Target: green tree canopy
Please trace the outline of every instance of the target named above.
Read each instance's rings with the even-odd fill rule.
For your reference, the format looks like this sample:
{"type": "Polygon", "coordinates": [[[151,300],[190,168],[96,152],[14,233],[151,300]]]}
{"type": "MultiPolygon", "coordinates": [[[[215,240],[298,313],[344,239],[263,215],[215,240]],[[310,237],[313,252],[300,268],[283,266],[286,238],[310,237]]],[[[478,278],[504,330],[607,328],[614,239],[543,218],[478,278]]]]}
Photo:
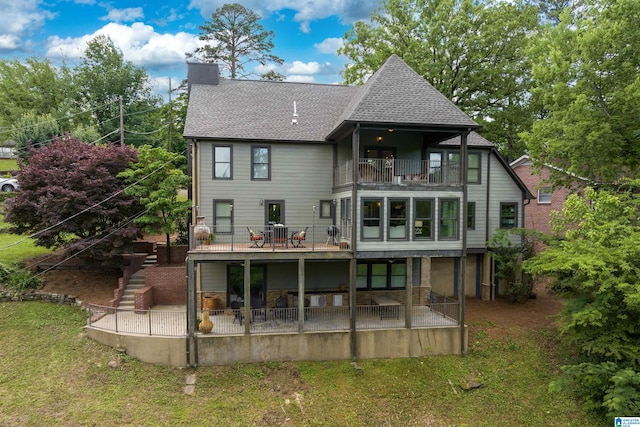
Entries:
{"type": "MultiPolygon", "coordinates": [[[[274,46],[273,41],[274,35],[273,31],[266,31],[259,21],[261,16],[237,3],[223,5],[212,14],[212,18],[200,26],[200,39],[208,43],[195,51],[195,56],[207,62],[218,62],[231,78],[246,77],[253,73],[245,69],[249,63],[258,63],[265,66],[269,63],[282,64],[284,60],[271,53],[274,46]]],[[[276,73],[266,73],[265,78],[270,79],[275,79],[280,75],[276,73]]]]}
{"type": "Polygon", "coordinates": [[[77,85],[79,96],[79,110],[91,110],[95,119],[94,123],[102,136],[112,134],[108,140],[115,141],[119,140],[120,118],[119,100],[122,96],[125,135],[125,142],[138,146],[155,141],[154,134],[160,127],[159,99],[152,96],[149,78],[144,69],[135,66],[130,62],[124,60],[122,53],[108,36],[98,36],[89,42],[81,64],[74,69],[74,81],[77,85]]]}
{"type": "Polygon", "coordinates": [[[526,104],[527,87],[530,64],[528,60],[528,46],[538,27],[537,8],[518,2],[475,2],[471,0],[384,0],[379,8],[371,14],[371,23],[358,22],[345,34],[345,45],[339,52],[350,59],[343,73],[346,83],[362,83],[394,52],[449,99],[478,122],[485,125],[486,136],[497,144],[503,154],[512,157],[525,152],[517,134],[528,128],[532,119],[526,104]]]}
{"type": "Polygon", "coordinates": [[[640,2],[633,0],[596,0],[591,2],[578,13],[563,12],[559,25],[548,29],[537,45],[533,70],[534,84],[532,92],[535,103],[539,106],[540,116],[530,131],[522,134],[531,156],[539,165],[550,164],[570,173],[555,173],[552,178],[557,185],[573,179],[572,174],[600,182],[613,182],[622,177],[637,177],[640,164],[640,55],[640,38],[638,34],[638,17],[640,13],[640,2]]]}
{"type": "Polygon", "coordinates": [[[15,149],[19,157],[23,159],[27,159],[31,149],[36,149],[49,144],[60,134],[60,129],[58,123],[51,114],[45,114],[37,117],[34,111],[29,111],[19,118],[12,127],[11,138],[15,141],[16,145],[15,149]]]}
{"type": "MultiPolygon", "coordinates": [[[[8,139],[9,130],[24,114],[29,113],[38,116],[49,114],[57,118],[73,112],[73,104],[72,100],[74,91],[71,70],[65,66],[56,68],[49,61],[31,57],[23,61],[13,60],[0,60],[0,132],[4,129],[6,133],[0,133],[0,140],[8,139]]],[[[60,124],[63,129],[69,129],[70,123],[64,122],[60,124]]]]}
{"type": "Polygon", "coordinates": [[[545,251],[524,263],[525,269],[538,276],[552,277],[551,288],[564,298],[565,305],[561,313],[561,336],[576,353],[575,363],[563,367],[563,376],[552,385],[554,390],[577,392],[585,401],[586,408],[612,416],[635,416],[640,409],[640,311],[640,223],[638,219],[640,196],[636,193],[615,194],[586,188],[584,197],[573,195],[569,197],[562,211],[553,220],[554,231],[560,233],[566,230],[566,237],[551,243],[545,251]]]}
{"type": "Polygon", "coordinates": [[[118,175],[129,185],[126,190],[127,194],[137,197],[146,209],[146,213],[134,220],[146,233],[163,233],[166,237],[167,249],[170,245],[170,236],[178,230],[178,221],[187,217],[191,207],[191,201],[178,199],[179,190],[186,190],[191,180],[179,167],[185,160],[183,156],[170,152],[163,148],[154,148],[150,146],[141,146],[138,151],[138,160],[130,164],[128,168],[118,175]]]}

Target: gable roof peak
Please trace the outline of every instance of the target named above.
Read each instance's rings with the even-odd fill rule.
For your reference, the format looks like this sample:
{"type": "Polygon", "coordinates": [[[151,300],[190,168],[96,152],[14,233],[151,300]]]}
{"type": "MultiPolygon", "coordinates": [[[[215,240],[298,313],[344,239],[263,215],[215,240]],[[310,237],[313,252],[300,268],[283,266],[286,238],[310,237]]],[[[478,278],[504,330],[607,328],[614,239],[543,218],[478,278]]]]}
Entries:
{"type": "Polygon", "coordinates": [[[480,128],[477,124],[408,65],[397,54],[392,54],[384,63],[363,85],[342,116],[343,121],[360,122],[371,122],[412,125],[461,126],[472,128],[480,128]]]}

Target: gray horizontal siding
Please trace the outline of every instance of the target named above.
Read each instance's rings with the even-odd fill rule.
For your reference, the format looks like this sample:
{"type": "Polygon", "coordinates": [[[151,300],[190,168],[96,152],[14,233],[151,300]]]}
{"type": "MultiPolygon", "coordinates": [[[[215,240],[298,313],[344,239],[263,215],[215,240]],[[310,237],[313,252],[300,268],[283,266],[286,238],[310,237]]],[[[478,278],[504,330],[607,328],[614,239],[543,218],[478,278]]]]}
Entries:
{"type": "MultiPolygon", "coordinates": [[[[200,215],[204,215],[209,223],[213,217],[213,200],[234,200],[234,224],[239,225],[260,225],[264,223],[265,206],[260,205],[260,200],[285,200],[285,222],[289,224],[302,225],[311,224],[313,215],[312,206],[318,206],[320,200],[332,199],[333,146],[329,144],[293,144],[279,143],[265,144],[271,146],[271,181],[251,180],[251,143],[233,143],[233,180],[212,180],[212,143],[200,143],[200,165],[201,177],[200,198],[201,202],[200,215]]],[[[318,220],[317,224],[324,223],[318,220]]]]}

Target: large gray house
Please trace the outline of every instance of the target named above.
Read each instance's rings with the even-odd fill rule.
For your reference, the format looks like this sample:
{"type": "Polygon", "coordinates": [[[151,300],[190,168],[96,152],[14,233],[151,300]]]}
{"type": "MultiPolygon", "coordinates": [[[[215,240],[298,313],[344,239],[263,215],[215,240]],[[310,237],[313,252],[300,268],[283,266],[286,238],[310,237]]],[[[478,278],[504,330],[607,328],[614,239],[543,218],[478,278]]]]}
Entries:
{"type": "Polygon", "coordinates": [[[464,295],[480,297],[482,287],[493,282],[491,261],[485,244],[497,229],[522,226],[525,200],[534,198],[489,142],[474,131],[480,127],[394,54],[363,86],[349,86],[221,79],[216,64],[189,64],[189,103],[184,134],[189,142],[194,226],[187,263],[188,332],[195,348],[188,363],[217,364],[248,361],[396,357],[465,352],[464,295]],[[204,335],[197,331],[196,319],[204,309],[211,314],[214,332],[204,335]]]}

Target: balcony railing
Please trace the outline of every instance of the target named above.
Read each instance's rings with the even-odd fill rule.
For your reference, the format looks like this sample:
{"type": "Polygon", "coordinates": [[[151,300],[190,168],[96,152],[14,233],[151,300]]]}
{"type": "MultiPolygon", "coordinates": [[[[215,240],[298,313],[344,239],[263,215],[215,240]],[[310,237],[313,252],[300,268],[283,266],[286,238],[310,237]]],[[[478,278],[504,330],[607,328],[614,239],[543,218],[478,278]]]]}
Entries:
{"type": "MultiPolygon", "coordinates": [[[[358,184],[423,185],[457,185],[461,184],[460,169],[460,164],[456,162],[443,163],[439,161],[392,159],[364,159],[359,162],[358,169],[358,184]]],[[[335,168],[334,181],[336,186],[352,184],[353,170],[353,160],[348,160],[335,168]]]]}
{"type": "MultiPolygon", "coordinates": [[[[125,309],[89,304],[88,311],[88,327],[125,334],[135,334],[151,336],[186,336],[186,309],[182,308],[172,311],[125,309]]],[[[266,308],[250,310],[250,334],[273,334],[312,331],[346,331],[350,330],[349,306],[329,306],[325,307],[304,307],[304,321],[300,323],[297,307],[283,308],[266,308]]],[[[406,305],[401,305],[390,307],[375,305],[359,305],[356,314],[356,330],[406,328],[406,305]]],[[[447,299],[446,301],[425,305],[412,305],[411,325],[415,328],[424,328],[458,326],[458,301],[447,299]]],[[[209,310],[213,328],[211,335],[241,335],[245,333],[246,318],[241,314],[244,309],[234,311],[228,308],[220,310],[209,310]]]]}
{"type": "Polygon", "coordinates": [[[208,226],[210,233],[198,233],[196,229],[197,225],[191,227],[192,244],[189,250],[215,252],[262,252],[287,250],[292,251],[345,251],[350,249],[350,243],[346,236],[339,227],[322,225],[306,224],[297,225],[284,224],[280,225],[234,225],[208,226]]]}

